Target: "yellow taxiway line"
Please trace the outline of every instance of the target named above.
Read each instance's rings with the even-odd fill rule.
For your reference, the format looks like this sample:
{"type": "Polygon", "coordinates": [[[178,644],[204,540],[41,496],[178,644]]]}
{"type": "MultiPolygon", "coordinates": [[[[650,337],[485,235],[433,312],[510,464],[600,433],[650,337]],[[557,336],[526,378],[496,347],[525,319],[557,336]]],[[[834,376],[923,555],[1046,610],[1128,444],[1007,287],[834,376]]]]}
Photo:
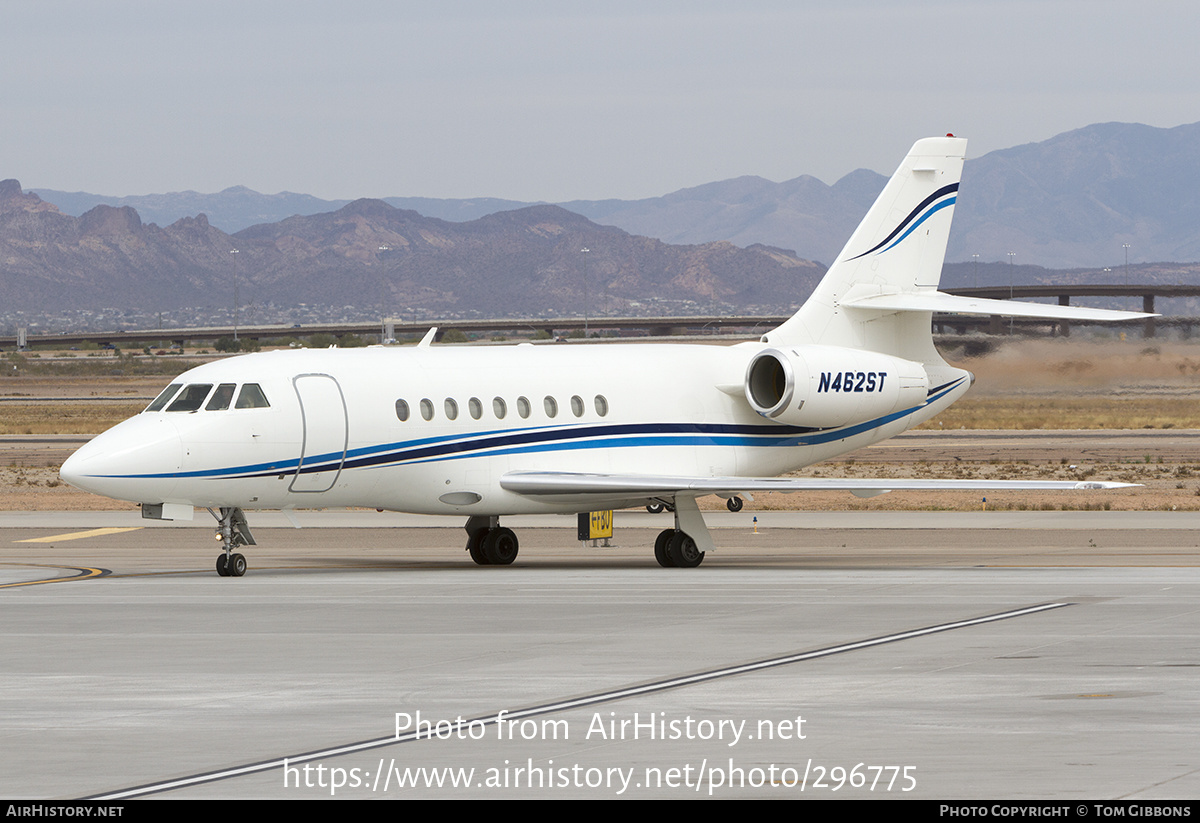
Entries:
{"type": "Polygon", "coordinates": [[[73,540],[139,530],[143,527],[107,527],[78,532],[14,541],[16,543],[48,543],[73,540]]]}

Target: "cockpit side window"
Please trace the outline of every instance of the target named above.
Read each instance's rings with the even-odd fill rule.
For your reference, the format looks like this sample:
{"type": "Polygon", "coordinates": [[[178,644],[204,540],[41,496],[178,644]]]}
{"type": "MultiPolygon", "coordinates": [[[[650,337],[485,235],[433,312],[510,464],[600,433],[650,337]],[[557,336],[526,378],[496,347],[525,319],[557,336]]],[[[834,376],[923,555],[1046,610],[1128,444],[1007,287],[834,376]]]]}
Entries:
{"type": "Polygon", "coordinates": [[[233,383],[219,384],[216,390],[205,406],[205,411],[228,410],[233,397],[236,384],[233,383]]]}
{"type": "Polygon", "coordinates": [[[270,405],[259,384],[249,383],[243,385],[235,405],[235,409],[268,408],[270,405]]]}
{"type": "Polygon", "coordinates": [[[212,388],[212,384],[191,384],[186,386],[176,399],[166,408],[167,412],[195,412],[200,408],[212,388]]]}
{"type": "Polygon", "coordinates": [[[182,384],[174,383],[166,387],[145,410],[147,412],[153,412],[160,411],[174,396],[180,388],[182,384]]]}

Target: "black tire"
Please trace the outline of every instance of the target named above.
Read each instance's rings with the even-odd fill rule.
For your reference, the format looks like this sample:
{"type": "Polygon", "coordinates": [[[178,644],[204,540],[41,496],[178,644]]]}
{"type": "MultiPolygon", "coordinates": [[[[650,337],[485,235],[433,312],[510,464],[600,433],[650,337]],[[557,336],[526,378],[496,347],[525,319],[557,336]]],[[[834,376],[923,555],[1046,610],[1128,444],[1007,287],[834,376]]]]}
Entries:
{"type": "Polygon", "coordinates": [[[730,512],[738,512],[742,510],[744,502],[740,497],[732,497],[726,500],[726,506],[730,512]]]}
{"type": "Polygon", "coordinates": [[[488,534],[488,530],[484,529],[475,532],[470,535],[466,548],[469,553],[471,558],[476,564],[482,566],[491,564],[484,552],[483,547],[484,541],[488,534]]]}
{"type": "Polygon", "coordinates": [[[230,577],[240,577],[244,575],[247,569],[247,564],[243,555],[239,553],[235,553],[230,556],[227,566],[227,571],[230,577]]]}
{"type": "Polygon", "coordinates": [[[501,527],[489,531],[483,545],[483,552],[491,565],[510,565],[516,558],[519,551],[519,543],[514,533],[509,529],[501,527]]]}
{"type": "Polygon", "coordinates": [[[216,560],[216,570],[219,576],[226,577],[230,576],[230,573],[227,567],[226,562],[227,558],[225,554],[220,554],[216,560]]]}
{"type": "Polygon", "coordinates": [[[654,549],[655,559],[661,567],[668,568],[673,568],[675,565],[671,558],[669,549],[671,541],[675,534],[674,529],[666,529],[657,536],[654,549]]]}
{"type": "Polygon", "coordinates": [[[670,542],[669,555],[675,566],[681,568],[694,568],[699,566],[703,561],[705,553],[699,550],[693,538],[681,531],[676,531],[670,542]]]}
{"type": "Polygon", "coordinates": [[[648,504],[645,507],[647,511],[654,514],[661,513],[665,510],[665,504],[658,502],[650,504],[648,504]]]}

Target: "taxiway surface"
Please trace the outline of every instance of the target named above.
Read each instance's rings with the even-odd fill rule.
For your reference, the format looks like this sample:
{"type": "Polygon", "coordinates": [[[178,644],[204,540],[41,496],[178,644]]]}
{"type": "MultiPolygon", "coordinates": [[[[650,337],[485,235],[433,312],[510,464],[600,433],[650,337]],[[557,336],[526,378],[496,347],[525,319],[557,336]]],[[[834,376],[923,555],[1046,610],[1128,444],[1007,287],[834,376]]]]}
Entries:
{"type": "Polygon", "coordinates": [[[569,518],[505,519],[522,538],[522,554],[511,568],[474,567],[462,550],[463,533],[433,520],[371,513],[311,513],[299,532],[258,517],[247,577],[222,580],[211,570],[217,547],[203,519],[188,528],[143,523],[123,513],[0,514],[1,691],[7,708],[0,722],[0,797],[98,797],[136,788],[148,797],[669,797],[1184,798],[1200,796],[1196,675],[1200,662],[1200,515],[1183,513],[762,513],[754,535],[747,512],[710,516],[719,550],[695,570],[661,570],[648,548],[667,515],[618,514],[616,549],[581,549],[569,518]],[[397,715],[414,724],[418,712],[448,739],[395,740],[397,715]]]}

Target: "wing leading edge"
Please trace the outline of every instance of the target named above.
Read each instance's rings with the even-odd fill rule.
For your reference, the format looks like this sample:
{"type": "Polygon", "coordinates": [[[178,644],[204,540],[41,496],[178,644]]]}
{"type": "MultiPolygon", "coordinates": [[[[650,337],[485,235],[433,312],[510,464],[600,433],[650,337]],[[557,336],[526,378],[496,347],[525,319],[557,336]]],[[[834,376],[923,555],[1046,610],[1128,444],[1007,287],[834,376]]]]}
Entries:
{"type": "Polygon", "coordinates": [[[626,497],[753,493],[773,491],[787,492],[845,490],[865,497],[892,491],[911,490],[939,491],[958,490],[1093,490],[1131,487],[1139,484],[1091,481],[946,480],[888,478],[870,479],[735,477],[697,477],[658,475],[621,475],[557,472],[514,472],[503,475],[499,483],[505,490],[525,495],[595,495],[613,497],[626,497]]]}

